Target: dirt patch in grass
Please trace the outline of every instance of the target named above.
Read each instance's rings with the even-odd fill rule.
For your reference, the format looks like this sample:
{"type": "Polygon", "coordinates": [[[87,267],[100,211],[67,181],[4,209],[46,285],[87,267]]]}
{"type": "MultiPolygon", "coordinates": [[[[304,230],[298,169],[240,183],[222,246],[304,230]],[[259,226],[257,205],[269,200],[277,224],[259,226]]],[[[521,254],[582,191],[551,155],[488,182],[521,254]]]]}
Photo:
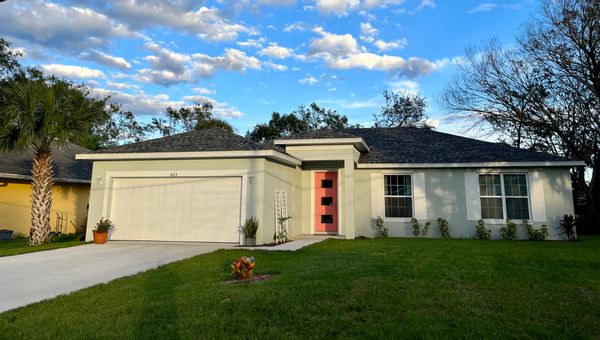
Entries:
{"type": "Polygon", "coordinates": [[[271,274],[262,274],[258,275],[255,275],[247,279],[235,280],[226,281],[225,284],[240,284],[258,282],[267,280],[271,279],[273,275],[271,274]]]}

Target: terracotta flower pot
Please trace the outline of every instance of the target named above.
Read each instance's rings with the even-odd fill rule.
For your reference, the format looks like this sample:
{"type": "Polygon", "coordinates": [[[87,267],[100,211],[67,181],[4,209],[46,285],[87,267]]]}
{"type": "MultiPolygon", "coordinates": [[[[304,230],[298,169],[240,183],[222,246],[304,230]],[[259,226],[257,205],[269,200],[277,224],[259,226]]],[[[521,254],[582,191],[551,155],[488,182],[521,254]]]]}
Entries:
{"type": "Polygon", "coordinates": [[[102,244],[106,243],[108,234],[108,232],[99,232],[95,230],[93,230],[93,236],[95,245],[96,244],[102,244]]]}

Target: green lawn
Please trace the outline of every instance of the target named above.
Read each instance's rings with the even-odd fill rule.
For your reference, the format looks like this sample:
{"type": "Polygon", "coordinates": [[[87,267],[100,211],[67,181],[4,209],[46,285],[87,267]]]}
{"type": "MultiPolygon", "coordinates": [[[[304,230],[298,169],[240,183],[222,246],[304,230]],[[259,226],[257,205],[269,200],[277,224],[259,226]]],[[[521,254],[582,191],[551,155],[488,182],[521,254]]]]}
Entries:
{"type": "Polygon", "coordinates": [[[80,291],[70,295],[0,314],[0,333],[2,338],[239,338],[328,338],[332,337],[409,338],[600,338],[600,238],[589,237],[580,242],[526,242],[426,239],[328,240],[294,253],[238,250],[225,250],[164,266],[158,269],[80,291]],[[256,273],[277,273],[271,280],[249,284],[224,285],[229,278],[229,264],[239,255],[253,255],[257,261],[256,273]]]}
{"type": "Polygon", "coordinates": [[[9,256],[40,251],[62,248],[84,244],[85,243],[79,240],[82,234],[74,234],[70,235],[65,235],[58,237],[53,237],[52,242],[39,246],[27,246],[27,239],[23,239],[25,238],[11,240],[5,241],[7,240],[0,241],[0,257],[9,256]]]}

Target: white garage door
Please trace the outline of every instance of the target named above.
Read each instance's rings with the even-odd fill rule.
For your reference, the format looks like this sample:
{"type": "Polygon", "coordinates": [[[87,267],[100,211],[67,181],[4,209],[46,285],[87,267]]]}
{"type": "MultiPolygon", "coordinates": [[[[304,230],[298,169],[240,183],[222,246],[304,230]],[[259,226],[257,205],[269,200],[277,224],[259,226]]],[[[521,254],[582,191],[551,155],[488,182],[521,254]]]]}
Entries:
{"type": "Polygon", "coordinates": [[[240,224],[241,202],[241,177],[160,177],[158,178],[114,178],[112,184],[110,217],[116,227],[111,236],[112,240],[193,241],[214,242],[239,242],[238,228],[240,224]]]}

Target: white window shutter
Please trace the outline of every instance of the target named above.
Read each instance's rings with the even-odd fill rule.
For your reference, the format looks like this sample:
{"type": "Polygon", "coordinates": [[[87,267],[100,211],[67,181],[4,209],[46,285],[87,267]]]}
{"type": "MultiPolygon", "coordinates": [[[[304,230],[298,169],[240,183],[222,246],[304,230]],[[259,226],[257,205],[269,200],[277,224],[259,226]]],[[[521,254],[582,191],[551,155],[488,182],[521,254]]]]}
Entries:
{"type": "Polygon", "coordinates": [[[419,220],[427,220],[427,205],[426,198],[425,175],[423,172],[415,172],[412,177],[413,179],[413,194],[415,218],[419,220]]]}
{"type": "Polygon", "coordinates": [[[371,173],[371,202],[372,218],[376,218],[379,216],[384,217],[384,179],[383,174],[379,173],[371,173]]]}
{"type": "Polygon", "coordinates": [[[467,220],[479,220],[481,217],[480,199],[479,186],[479,174],[475,172],[465,172],[465,184],[466,200],[467,220]]]}
{"type": "Polygon", "coordinates": [[[530,198],[531,206],[531,220],[534,222],[547,222],[545,205],[545,201],[543,183],[542,173],[538,171],[533,171],[529,173],[530,198]]]}

